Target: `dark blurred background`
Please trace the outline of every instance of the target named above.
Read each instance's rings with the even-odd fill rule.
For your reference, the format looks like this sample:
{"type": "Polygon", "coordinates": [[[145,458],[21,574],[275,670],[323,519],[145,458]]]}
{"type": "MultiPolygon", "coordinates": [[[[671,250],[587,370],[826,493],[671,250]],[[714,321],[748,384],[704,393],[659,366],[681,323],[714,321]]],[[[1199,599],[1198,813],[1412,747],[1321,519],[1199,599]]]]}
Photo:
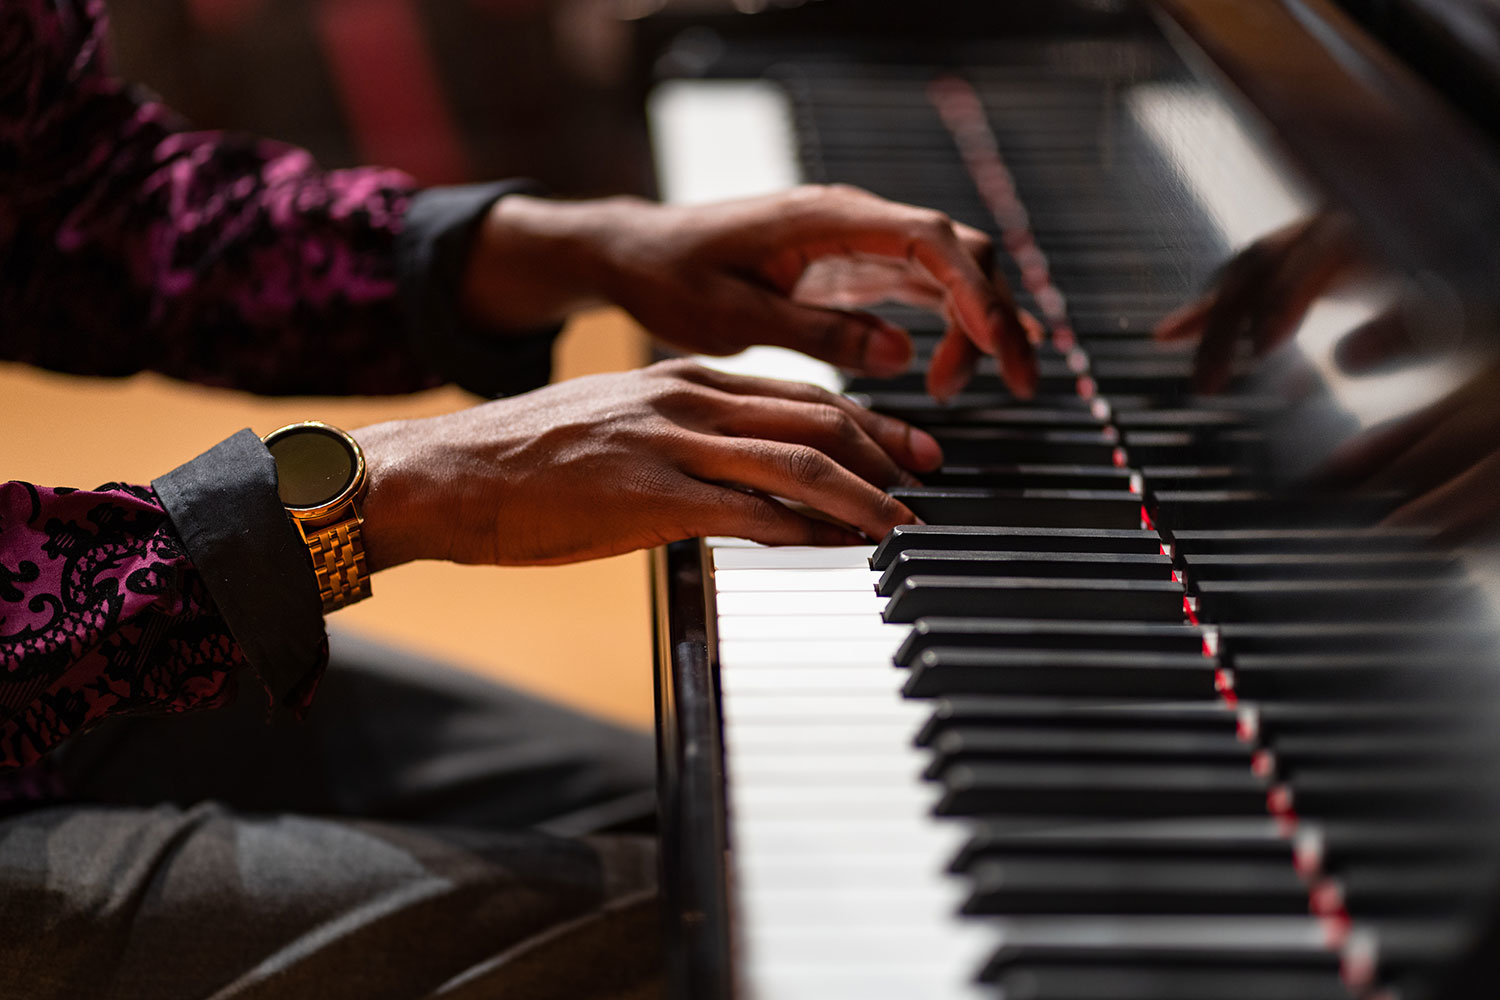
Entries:
{"type": "Polygon", "coordinates": [[[307,147],[326,167],[374,163],[402,168],[431,184],[514,176],[535,176],[560,194],[579,195],[651,190],[638,90],[631,85],[631,3],[627,0],[114,0],[110,4],[118,73],[150,87],[199,127],[243,130],[307,147]]]}

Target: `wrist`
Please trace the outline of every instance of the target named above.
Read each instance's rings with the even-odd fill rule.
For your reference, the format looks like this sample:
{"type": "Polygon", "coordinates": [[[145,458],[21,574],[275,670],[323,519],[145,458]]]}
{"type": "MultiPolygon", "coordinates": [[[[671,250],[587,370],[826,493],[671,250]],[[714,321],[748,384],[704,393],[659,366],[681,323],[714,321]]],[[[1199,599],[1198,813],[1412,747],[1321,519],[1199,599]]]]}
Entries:
{"type": "Polygon", "coordinates": [[[369,426],[351,432],[365,454],[368,486],[362,505],[362,531],[367,565],[372,573],[428,556],[422,527],[439,522],[428,520],[422,508],[424,503],[434,492],[423,480],[423,464],[406,439],[405,429],[411,422],[399,421],[369,426]]]}
{"type": "Polygon", "coordinates": [[[617,275],[609,253],[612,232],[625,222],[622,216],[650,204],[635,198],[614,198],[591,201],[569,202],[512,194],[494,202],[479,228],[464,274],[462,292],[464,309],[472,318],[496,329],[524,331],[562,321],[571,313],[612,301],[617,275]]]}

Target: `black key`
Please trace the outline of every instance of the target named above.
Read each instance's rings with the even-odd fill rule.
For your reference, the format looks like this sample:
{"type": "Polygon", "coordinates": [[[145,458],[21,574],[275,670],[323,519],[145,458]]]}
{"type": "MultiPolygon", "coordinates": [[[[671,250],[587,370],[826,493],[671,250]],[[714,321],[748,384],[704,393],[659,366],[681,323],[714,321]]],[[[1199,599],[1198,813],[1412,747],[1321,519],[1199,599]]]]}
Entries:
{"type": "Polygon", "coordinates": [[[1022,695],[1063,695],[1085,693],[1091,697],[1213,698],[1216,694],[1215,661],[1197,654],[1097,651],[944,649],[937,648],[925,650],[912,667],[903,690],[908,697],[932,697],[961,694],[1022,695]]]}
{"type": "Polygon", "coordinates": [[[938,815],[991,816],[1034,815],[1051,816],[1148,817],[1183,816],[1263,816],[1266,811],[1268,784],[1243,766],[1061,764],[1028,762],[1024,764],[977,763],[953,766],[943,775],[943,793],[936,808],[938,815]]]}
{"type": "Polygon", "coordinates": [[[1157,465],[1245,464],[1256,467],[1257,460],[1265,449],[1265,437],[1259,431],[1231,429],[1215,432],[1159,431],[1122,431],[1122,442],[1132,466],[1157,465]]]}
{"type": "Polygon", "coordinates": [[[1183,466],[1146,466],[1140,470],[1143,487],[1150,491],[1177,490],[1220,490],[1249,488],[1256,479],[1249,469],[1238,466],[1210,465],[1187,465],[1183,466]]]}
{"type": "Polygon", "coordinates": [[[930,746],[936,755],[924,773],[927,778],[940,778],[947,768],[961,763],[1042,760],[1076,762],[1082,761],[1236,763],[1250,768],[1254,747],[1238,739],[1231,728],[1219,733],[1114,731],[1098,729],[1067,730],[1049,729],[1003,729],[992,727],[948,728],[930,746]]]}
{"type": "Polygon", "coordinates": [[[1414,864],[1355,865],[1343,867],[1333,876],[1331,884],[1322,885],[1323,904],[1331,908],[1339,901],[1355,918],[1460,915],[1483,900],[1494,885],[1494,871],[1489,866],[1476,863],[1463,864],[1426,862],[1414,864]]]}
{"type": "Polygon", "coordinates": [[[1091,529],[1074,527],[1054,528],[946,525],[905,525],[896,527],[878,546],[871,560],[872,569],[885,570],[899,553],[909,549],[986,551],[1107,552],[1158,554],[1161,550],[1160,539],[1156,532],[1135,527],[1127,529],[1091,529]]]}
{"type": "Polygon", "coordinates": [[[1299,815],[1320,818],[1394,818],[1450,816],[1465,819],[1493,818],[1500,814],[1500,795],[1493,786],[1493,776],[1435,768],[1415,768],[1367,770],[1333,766],[1321,768],[1305,768],[1276,790],[1276,806],[1294,809],[1299,815]]]}
{"type": "Polygon", "coordinates": [[[1335,971],[1281,971],[1256,968],[1226,967],[1185,969],[1142,966],[1103,966],[1082,969],[1069,966],[1030,963],[1013,966],[997,980],[1005,1000],[1350,1000],[1350,994],[1335,971]]]}
{"type": "Polygon", "coordinates": [[[1296,829],[1294,848],[1298,869],[1308,873],[1335,871],[1360,864],[1423,861],[1454,861],[1462,859],[1494,860],[1500,848],[1489,823],[1407,818],[1377,823],[1359,820],[1302,821],[1296,829]]]}
{"type": "Polygon", "coordinates": [[[1492,728],[1470,731],[1438,731],[1423,733],[1331,734],[1300,734],[1280,736],[1270,746],[1279,773],[1294,775],[1302,768],[1328,766],[1381,768],[1405,764],[1485,767],[1491,761],[1500,760],[1500,742],[1492,728]]]}
{"type": "Polygon", "coordinates": [[[1339,954],[1328,947],[1326,929],[1316,917],[1280,917],[1110,918],[1025,918],[1008,921],[1003,945],[990,957],[979,978],[991,983],[1009,969],[1041,965],[1081,969],[1124,966],[1180,970],[1315,971],[1338,973],[1341,963],[1339,954]]]}
{"type": "Polygon", "coordinates": [[[1305,653],[1406,650],[1480,650],[1500,647],[1500,634],[1479,622],[1358,622],[1354,623],[1320,621],[1303,623],[1225,623],[1211,628],[1220,649],[1230,655],[1264,653],[1305,653]]]}
{"type": "Polygon", "coordinates": [[[1130,699],[1098,699],[1023,697],[953,696],[936,700],[932,714],[914,740],[919,745],[929,745],[950,728],[972,725],[1054,727],[1067,729],[1132,727],[1146,731],[1171,730],[1197,732],[1237,731],[1239,713],[1218,701],[1150,701],[1130,699]]]}
{"type": "Polygon", "coordinates": [[[1280,496],[1252,490],[1212,490],[1180,491],[1165,490],[1151,493],[1148,507],[1156,524],[1166,530],[1209,530],[1217,528],[1266,528],[1300,526],[1324,526],[1333,527],[1370,525],[1376,523],[1399,505],[1403,495],[1397,493],[1365,494],[1332,497],[1314,496],[1280,496]]]}
{"type": "Polygon", "coordinates": [[[924,650],[936,647],[973,647],[993,649],[1013,648],[1167,652],[1194,653],[1203,650],[1203,632],[1196,626],[1147,622],[1109,622],[933,617],[917,619],[895,656],[896,665],[910,666],[924,650]]]}
{"type": "Polygon", "coordinates": [[[1190,581],[1224,580],[1355,579],[1376,579],[1387,577],[1410,579],[1449,575],[1455,572],[1458,563],[1451,554],[1415,550],[1402,553],[1369,553],[1353,552],[1184,555],[1180,562],[1190,581]]]}
{"type": "Polygon", "coordinates": [[[1160,430],[1192,430],[1243,426],[1247,419],[1246,414],[1227,408],[1200,408],[1183,407],[1166,409],[1116,409],[1111,422],[1119,428],[1129,430],[1155,429],[1160,430]]]}
{"type": "Polygon", "coordinates": [[[1059,490],[1025,489],[1021,490],[920,487],[897,487],[887,491],[929,524],[979,525],[1063,528],[1070,527],[1127,529],[1141,527],[1142,497],[1127,491],[1059,490]]]}
{"type": "Polygon", "coordinates": [[[1337,702],[1299,703],[1241,700],[1239,706],[1243,723],[1267,740],[1277,739],[1287,734],[1380,733],[1432,732],[1434,728],[1456,726],[1468,728],[1492,718],[1493,706],[1484,703],[1460,704],[1411,700],[1373,699],[1367,702],[1341,698],[1337,702]]]}
{"type": "Polygon", "coordinates": [[[908,550],[901,553],[882,575],[876,587],[877,593],[889,597],[903,581],[912,575],[1011,576],[1083,579],[1125,579],[1170,581],[1173,572],[1171,559],[1163,555],[1104,553],[1054,553],[986,551],[908,550]]]}
{"type": "Polygon", "coordinates": [[[1291,866],[1275,862],[1237,861],[1130,861],[1018,859],[1003,861],[986,859],[975,864],[968,873],[974,884],[962,912],[972,915],[1002,915],[1071,914],[1082,915],[1299,915],[1309,911],[1308,889],[1291,866]]]}
{"type": "Polygon", "coordinates": [[[950,870],[961,873],[981,858],[1048,857],[1123,861],[1144,859],[1209,861],[1214,860],[1256,860],[1294,867],[1294,844],[1283,824],[1265,817],[1212,819],[1184,818],[1126,822],[1054,823],[1042,829],[1016,829],[1002,822],[981,822],[950,865],[950,870]]]}
{"type": "Polygon", "coordinates": [[[1132,491],[1133,473],[1129,469],[1116,466],[1098,466],[1043,464],[1017,465],[983,465],[965,466],[946,464],[938,472],[926,473],[921,477],[924,485],[932,487],[1015,489],[1082,490],[1132,491]]]}
{"type": "Polygon", "coordinates": [[[1233,684],[1238,695],[1254,699],[1296,700],[1331,697],[1341,700],[1424,700],[1494,698],[1500,679],[1500,672],[1493,670],[1493,657],[1484,654],[1450,653],[1433,659],[1418,651],[1307,654],[1252,654],[1233,657],[1233,684]]]}
{"type": "Polygon", "coordinates": [[[1203,581],[1194,587],[1200,618],[1217,622],[1242,621],[1306,621],[1313,620],[1374,621],[1408,620],[1429,621],[1435,618],[1475,618],[1479,612],[1478,596],[1464,585],[1443,581],[1421,580],[1414,581],[1341,579],[1337,580],[1203,581]]]}
{"type": "Polygon", "coordinates": [[[1052,408],[1037,406],[977,405],[967,406],[938,402],[929,397],[925,400],[902,406],[885,405],[887,401],[878,397],[871,400],[882,413],[928,429],[955,426],[1050,430],[1080,429],[1098,431],[1104,425],[1090,410],[1078,407],[1052,408]]]}
{"type": "Polygon", "coordinates": [[[1082,430],[1054,431],[975,427],[933,427],[931,432],[942,448],[946,461],[962,465],[993,463],[1054,463],[1096,465],[1113,464],[1117,443],[1115,432],[1108,430],[1082,430]]]}
{"type": "Polygon", "coordinates": [[[938,615],[1009,618],[1021,617],[1087,620],[1145,620],[1163,622],[1182,622],[1183,593],[1179,585],[1173,582],[932,576],[912,576],[903,581],[882,613],[885,622],[910,623],[923,616],[938,615]]]}
{"type": "Polygon", "coordinates": [[[1367,528],[1363,529],[1284,529],[1179,530],[1170,532],[1170,542],[1175,556],[1221,553],[1294,552],[1311,553],[1332,552],[1409,552],[1431,543],[1431,533],[1420,529],[1367,528]]]}

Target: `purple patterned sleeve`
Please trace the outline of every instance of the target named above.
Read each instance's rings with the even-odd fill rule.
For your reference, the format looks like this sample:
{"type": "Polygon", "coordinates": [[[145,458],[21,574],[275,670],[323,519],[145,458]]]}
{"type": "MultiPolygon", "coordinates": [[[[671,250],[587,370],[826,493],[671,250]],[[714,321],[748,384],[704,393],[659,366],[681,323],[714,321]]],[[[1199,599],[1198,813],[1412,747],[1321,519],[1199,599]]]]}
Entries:
{"type": "Polygon", "coordinates": [[[178,712],[221,704],[233,694],[233,672],[243,664],[243,655],[224,624],[151,488],[108,483],[92,491],[39,488],[23,482],[0,483],[0,768],[31,764],[69,735],[80,732],[109,715],[130,712],[178,712]]]}
{"type": "Polygon", "coordinates": [[[384,393],[417,390],[440,382],[414,348],[397,301],[394,247],[416,187],[407,175],[383,168],[321,171],[306,152],[282,144],[216,132],[190,132],[172,112],[108,75],[104,54],[105,21],[102,0],[5,0],[0,5],[0,316],[0,356],[78,374],[116,375],[151,369],[181,378],[265,393],[384,393]]]}

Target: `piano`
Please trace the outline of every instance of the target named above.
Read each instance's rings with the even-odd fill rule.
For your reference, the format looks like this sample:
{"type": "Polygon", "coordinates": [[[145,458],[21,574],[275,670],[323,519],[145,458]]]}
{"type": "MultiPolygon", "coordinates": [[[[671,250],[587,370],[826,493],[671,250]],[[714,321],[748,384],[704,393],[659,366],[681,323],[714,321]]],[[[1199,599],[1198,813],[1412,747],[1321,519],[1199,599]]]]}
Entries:
{"type": "MultiPolygon", "coordinates": [[[[848,183],[943,211],[994,236],[1008,283],[1046,326],[1038,399],[1013,400],[991,368],[949,407],[922,396],[920,371],[888,380],[857,379],[774,348],[709,363],[821,383],[933,431],[948,464],[901,498],[926,521],[859,548],[766,548],[722,537],[679,543],[654,553],[662,851],[672,997],[696,1000],[949,1000],[1456,1000],[1500,994],[1494,915],[1500,895],[1500,660],[1492,556],[1381,522],[1404,497],[1312,489],[1306,479],[1332,451],[1375,423],[1444,397],[1493,355],[1500,290],[1500,153],[1462,101],[1496,64],[1463,25],[1467,1],[1354,3],[1363,23],[1324,0],[1056,0],[987,4],[818,1],[758,14],[657,13],[642,20],[651,87],[648,111],[663,197],[684,202],[752,194],[804,181],[848,183]],[[1241,353],[1226,392],[1193,392],[1193,345],[1153,342],[1152,326],[1205,288],[1222,265],[1266,233],[1329,211],[1351,220],[1373,272],[1313,303],[1292,340],[1258,359],[1241,353]],[[1340,339],[1395,302],[1417,317],[1410,360],[1354,376],[1340,367],[1340,339]],[[1426,80],[1394,52],[1466,53],[1426,80]]],[[[941,332],[936,319],[896,305],[876,310],[911,329],[922,357],[941,332]]]]}

